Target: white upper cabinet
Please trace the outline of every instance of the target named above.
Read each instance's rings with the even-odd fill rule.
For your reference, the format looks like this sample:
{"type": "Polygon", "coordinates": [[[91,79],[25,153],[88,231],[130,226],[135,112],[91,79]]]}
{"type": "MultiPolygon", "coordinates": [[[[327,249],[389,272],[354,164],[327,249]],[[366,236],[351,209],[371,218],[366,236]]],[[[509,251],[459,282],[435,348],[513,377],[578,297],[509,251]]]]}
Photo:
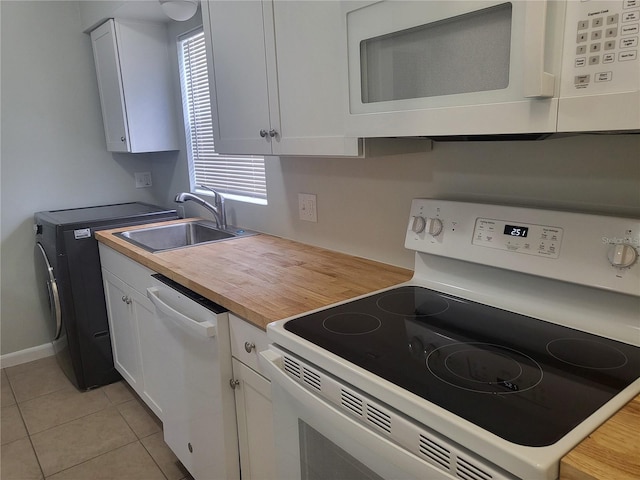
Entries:
{"type": "Polygon", "coordinates": [[[347,96],[346,65],[346,45],[343,33],[341,4],[336,1],[202,1],[203,18],[210,62],[215,143],[217,152],[231,154],[359,156],[359,139],[344,136],[344,107],[347,96]]]}
{"type": "Polygon", "coordinates": [[[175,150],[180,149],[174,101],[175,93],[172,87],[168,50],[166,25],[154,23],[111,19],[91,32],[91,36],[108,151],[136,153],[175,150]]]}

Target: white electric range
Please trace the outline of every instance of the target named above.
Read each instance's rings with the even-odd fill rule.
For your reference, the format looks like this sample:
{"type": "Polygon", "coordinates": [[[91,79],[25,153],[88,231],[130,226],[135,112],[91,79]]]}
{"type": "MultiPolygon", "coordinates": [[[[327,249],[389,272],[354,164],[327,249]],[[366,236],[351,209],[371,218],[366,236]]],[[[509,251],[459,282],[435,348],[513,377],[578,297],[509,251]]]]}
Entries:
{"type": "Polygon", "coordinates": [[[263,368],[271,374],[278,467],[282,479],[454,479],[477,480],[502,479],[556,479],[562,457],[640,391],[640,268],[637,261],[640,238],[640,219],[416,198],[412,204],[404,246],[416,251],[414,278],[408,283],[314,312],[270,324],[266,330],[273,345],[260,355],[263,368]]]}

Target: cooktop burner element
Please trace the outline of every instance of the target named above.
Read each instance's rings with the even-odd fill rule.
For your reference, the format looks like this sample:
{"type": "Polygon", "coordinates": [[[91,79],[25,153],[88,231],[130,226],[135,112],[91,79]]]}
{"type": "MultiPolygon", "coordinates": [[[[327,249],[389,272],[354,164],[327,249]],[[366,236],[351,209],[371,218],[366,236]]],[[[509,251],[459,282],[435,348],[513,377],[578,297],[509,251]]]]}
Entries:
{"type": "Polygon", "coordinates": [[[284,328],[316,345],[454,413],[511,442],[529,446],[546,446],[554,443],[637,378],[640,371],[640,348],[515,313],[444,294],[418,286],[404,286],[285,322],[284,328]]]}
{"type": "Polygon", "coordinates": [[[376,303],[379,309],[387,313],[410,317],[425,317],[440,314],[444,312],[449,308],[449,304],[446,299],[431,292],[425,289],[425,291],[416,292],[398,291],[392,291],[381,295],[376,303]]]}
{"type": "Polygon", "coordinates": [[[377,330],[381,325],[380,319],[372,315],[368,314],[352,312],[329,315],[323,322],[323,327],[327,330],[332,333],[343,335],[361,335],[371,333],[377,330]]]}
{"type": "Polygon", "coordinates": [[[510,394],[521,393],[538,385],[542,379],[543,375],[542,369],[535,360],[517,351],[497,345],[470,342],[446,345],[433,350],[426,359],[426,366],[433,375],[446,383],[455,387],[479,393],[502,394],[510,394]]]}
{"type": "Polygon", "coordinates": [[[614,369],[622,367],[629,361],[626,355],[618,349],[610,345],[604,344],[597,340],[574,338],[561,338],[550,342],[547,346],[547,351],[554,357],[573,366],[595,369],[614,369]]]}

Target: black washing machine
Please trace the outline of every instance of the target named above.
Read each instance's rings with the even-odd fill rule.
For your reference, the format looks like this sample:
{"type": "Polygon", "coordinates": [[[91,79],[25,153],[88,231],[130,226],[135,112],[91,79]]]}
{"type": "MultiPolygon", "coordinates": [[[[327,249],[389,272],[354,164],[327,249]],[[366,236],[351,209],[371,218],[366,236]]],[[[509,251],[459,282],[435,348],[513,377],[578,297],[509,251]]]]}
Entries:
{"type": "Polygon", "coordinates": [[[49,334],[59,363],[65,373],[78,389],[85,390],[114,382],[121,378],[114,366],[101,271],[98,243],[94,236],[94,231],[179,218],[176,211],[148,204],[136,202],[80,208],[38,212],[34,214],[36,238],[34,253],[38,287],[44,308],[50,312],[49,334]]]}

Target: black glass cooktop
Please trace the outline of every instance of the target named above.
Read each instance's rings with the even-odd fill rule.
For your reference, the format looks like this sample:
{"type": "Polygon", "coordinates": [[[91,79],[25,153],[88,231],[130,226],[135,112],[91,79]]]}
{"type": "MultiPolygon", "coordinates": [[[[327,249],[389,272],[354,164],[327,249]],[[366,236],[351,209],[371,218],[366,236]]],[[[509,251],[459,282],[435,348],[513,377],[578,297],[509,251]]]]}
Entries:
{"type": "Polygon", "coordinates": [[[285,329],[509,441],[526,446],[546,446],[556,442],[601,406],[640,376],[640,348],[543,321],[443,294],[421,287],[407,286],[388,291],[286,322],[285,329]]]}

